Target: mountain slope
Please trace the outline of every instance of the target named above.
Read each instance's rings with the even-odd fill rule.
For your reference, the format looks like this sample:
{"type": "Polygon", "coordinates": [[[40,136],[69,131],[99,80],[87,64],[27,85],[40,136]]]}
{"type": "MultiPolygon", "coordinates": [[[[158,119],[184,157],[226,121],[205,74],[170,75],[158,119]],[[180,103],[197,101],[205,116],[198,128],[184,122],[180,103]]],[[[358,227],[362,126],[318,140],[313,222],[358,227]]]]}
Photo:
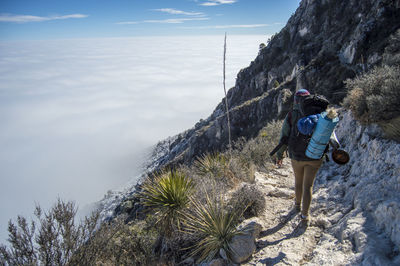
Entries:
{"type": "MultiPolygon", "coordinates": [[[[291,106],[292,96],[296,88],[306,88],[312,92],[324,95],[337,105],[347,94],[343,81],[369,69],[382,62],[382,54],[388,42],[388,37],[400,27],[400,2],[391,0],[367,0],[363,1],[353,0],[303,0],[284,28],[270,40],[267,46],[260,51],[257,57],[248,68],[241,70],[238,74],[236,84],[227,94],[230,110],[232,139],[236,141],[239,137],[252,138],[269,121],[283,117],[291,106]]],[[[154,160],[149,164],[150,169],[160,168],[167,165],[181,163],[190,163],[195,157],[207,152],[225,149],[228,143],[228,131],[223,99],[211,115],[206,120],[201,120],[191,129],[158,144],[152,157],[154,160]]]]}

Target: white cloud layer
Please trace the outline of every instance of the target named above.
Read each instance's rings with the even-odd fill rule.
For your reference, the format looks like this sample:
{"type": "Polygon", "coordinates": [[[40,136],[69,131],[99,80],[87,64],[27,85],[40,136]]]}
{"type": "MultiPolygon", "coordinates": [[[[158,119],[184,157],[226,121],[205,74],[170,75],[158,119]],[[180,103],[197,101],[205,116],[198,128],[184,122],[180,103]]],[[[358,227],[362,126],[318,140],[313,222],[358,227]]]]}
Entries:
{"type": "Polygon", "coordinates": [[[200,21],[209,20],[209,18],[204,17],[200,17],[198,18],[177,18],[158,20],[151,20],[137,21],[133,21],[119,22],[115,24],[120,25],[130,25],[144,23],[150,23],[169,24],[181,24],[188,21],[200,21]]]}
{"type": "Polygon", "coordinates": [[[269,24],[241,24],[243,25],[238,24],[236,25],[214,25],[206,26],[188,27],[182,27],[180,28],[189,29],[225,29],[242,28],[254,28],[265,27],[272,26],[269,24]]]}
{"type": "MultiPolygon", "coordinates": [[[[121,186],[134,178],[145,157],[145,150],[159,140],[192,127],[199,119],[207,117],[223,97],[222,73],[223,36],[200,37],[153,37],[114,39],[16,42],[12,43],[0,43],[0,192],[0,240],[6,239],[7,220],[18,215],[31,215],[36,201],[47,208],[59,196],[68,200],[75,200],[80,206],[100,199],[107,190],[121,186]]],[[[248,66],[258,53],[259,43],[267,41],[267,36],[228,36],[227,49],[227,88],[234,86],[236,73],[242,68],[248,66]]]]}
{"type": "Polygon", "coordinates": [[[0,22],[6,22],[21,23],[36,22],[40,22],[54,20],[61,20],[75,18],[84,18],[88,17],[88,15],[80,14],[74,14],[59,16],[49,16],[43,17],[43,16],[23,15],[22,15],[0,14],[0,22]]]}
{"type": "Polygon", "coordinates": [[[153,23],[170,24],[180,24],[189,21],[202,21],[207,20],[210,18],[202,17],[200,18],[177,18],[161,20],[146,20],[142,22],[147,23],[153,23]]]}
{"type": "Polygon", "coordinates": [[[157,11],[166,13],[176,15],[196,16],[203,16],[206,14],[199,12],[188,12],[180,10],[179,10],[172,8],[162,8],[160,9],[154,9],[154,11],[157,11]]]}
{"type": "Polygon", "coordinates": [[[160,19],[162,20],[156,19],[151,19],[140,21],[130,21],[118,22],[115,24],[122,25],[129,25],[145,23],[149,23],[170,24],[180,24],[189,21],[200,21],[209,20],[209,19],[204,13],[198,12],[188,12],[171,8],[164,8],[160,9],[152,9],[155,11],[162,12],[174,15],[181,15],[188,16],[184,18],[180,18],[160,19]]]}
{"type": "Polygon", "coordinates": [[[199,5],[206,6],[215,6],[225,4],[232,4],[237,2],[237,0],[209,0],[209,1],[202,3],[199,5]]]}

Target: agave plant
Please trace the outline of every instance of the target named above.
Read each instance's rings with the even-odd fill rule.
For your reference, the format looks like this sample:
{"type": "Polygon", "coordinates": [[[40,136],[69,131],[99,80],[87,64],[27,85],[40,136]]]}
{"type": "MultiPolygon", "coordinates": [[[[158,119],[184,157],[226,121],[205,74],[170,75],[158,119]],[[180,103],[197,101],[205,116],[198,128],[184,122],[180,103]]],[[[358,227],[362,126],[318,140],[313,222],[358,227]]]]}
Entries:
{"type": "Polygon", "coordinates": [[[199,255],[198,261],[211,261],[217,254],[222,247],[225,251],[229,258],[234,252],[230,244],[232,238],[236,235],[242,234],[237,228],[239,220],[244,210],[236,209],[227,212],[226,203],[222,197],[213,201],[207,194],[206,198],[206,202],[204,205],[197,201],[192,200],[192,204],[191,213],[187,213],[184,220],[185,230],[189,234],[197,236],[200,240],[192,247],[191,255],[194,256],[199,255]]]}
{"type": "Polygon", "coordinates": [[[155,215],[157,219],[156,223],[160,225],[162,233],[168,235],[175,224],[179,228],[181,223],[181,219],[184,211],[190,203],[190,196],[192,195],[194,186],[192,180],[179,171],[172,170],[163,172],[152,180],[144,183],[140,195],[143,201],[143,204],[155,210],[155,215]]]}

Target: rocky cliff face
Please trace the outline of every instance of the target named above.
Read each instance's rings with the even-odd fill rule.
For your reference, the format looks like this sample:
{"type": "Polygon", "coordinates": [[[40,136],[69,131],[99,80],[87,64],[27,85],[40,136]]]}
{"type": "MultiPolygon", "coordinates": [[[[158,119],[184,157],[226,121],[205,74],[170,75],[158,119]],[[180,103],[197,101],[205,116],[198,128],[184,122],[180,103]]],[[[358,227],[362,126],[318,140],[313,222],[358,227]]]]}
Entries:
{"type": "MultiPolygon", "coordinates": [[[[338,105],[347,93],[343,81],[367,70],[380,63],[382,59],[382,54],[388,42],[388,37],[400,27],[400,0],[303,0],[284,28],[277,34],[273,36],[267,46],[260,51],[257,57],[248,68],[242,70],[238,73],[236,85],[230,89],[227,96],[230,109],[232,138],[235,140],[240,137],[254,137],[267,122],[284,116],[289,109],[292,101],[292,96],[296,89],[305,88],[314,93],[322,94],[338,105]]],[[[191,129],[179,135],[159,143],[156,147],[152,162],[148,167],[152,169],[176,163],[191,162],[195,157],[204,153],[226,148],[228,141],[228,131],[223,100],[206,120],[201,120],[191,129]]]]}
{"type": "Polygon", "coordinates": [[[400,261],[399,251],[400,245],[400,145],[394,141],[382,139],[382,131],[375,125],[366,127],[361,125],[352,118],[350,112],[345,112],[341,118],[341,122],[336,130],[337,134],[346,150],[349,151],[351,161],[344,166],[339,166],[332,162],[324,164],[319,173],[315,184],[316,192],[313,197],[313,206],[311,211],[324,222],[325,231],[314,251],[311,263],[316,265],[327,264],[343,264],[372,265],[399,265],[400,261]]]}

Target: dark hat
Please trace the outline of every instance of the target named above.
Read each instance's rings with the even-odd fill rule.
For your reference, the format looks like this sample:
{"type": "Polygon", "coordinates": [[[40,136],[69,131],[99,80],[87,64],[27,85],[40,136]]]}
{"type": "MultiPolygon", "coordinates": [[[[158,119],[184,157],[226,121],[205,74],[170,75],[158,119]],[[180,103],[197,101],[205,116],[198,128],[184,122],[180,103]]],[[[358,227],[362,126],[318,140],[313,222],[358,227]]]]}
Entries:
{"type": "Polygon", "coordinates": [[[295,93],[294,100],[295,103],[299,103],[300,97],[302,97],[310,95],[310,92],[308,90],[304,89],[301,89],[299,90],[295,93]]]}
{"type": "Polygon", "coordinates": [[[305,96],[310,95],[310,92],[308,90],[304,89],[301,89],[297,91],[295,95],[296,96],[305,96]]]}

